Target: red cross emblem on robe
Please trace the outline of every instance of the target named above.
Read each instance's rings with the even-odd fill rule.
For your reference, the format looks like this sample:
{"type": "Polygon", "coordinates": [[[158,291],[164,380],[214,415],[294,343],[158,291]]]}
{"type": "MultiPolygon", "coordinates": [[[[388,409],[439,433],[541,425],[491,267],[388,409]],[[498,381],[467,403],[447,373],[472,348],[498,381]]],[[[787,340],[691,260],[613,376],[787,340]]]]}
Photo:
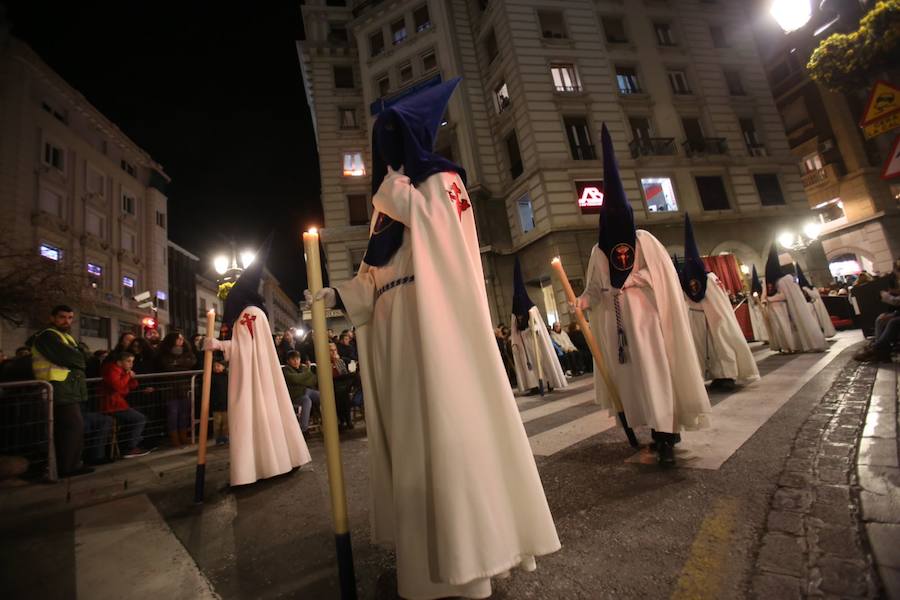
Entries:
{"type": "Polygon", "coordinates": [[[241,325],[245,325],[248,329],[252,339],[254,338],[254,323],[257,317],[254,315],[252,316],[247,313],[244,313],[240,322],[241,325]]]}
{"type": "Polygon", "coordinates": [[[462,213],[471,206],[467,198],[461,196],[461,191],[455,182],[452,182],[450,190],[447,191],[451,202],[454,203],[460,222],[462,213]]]}

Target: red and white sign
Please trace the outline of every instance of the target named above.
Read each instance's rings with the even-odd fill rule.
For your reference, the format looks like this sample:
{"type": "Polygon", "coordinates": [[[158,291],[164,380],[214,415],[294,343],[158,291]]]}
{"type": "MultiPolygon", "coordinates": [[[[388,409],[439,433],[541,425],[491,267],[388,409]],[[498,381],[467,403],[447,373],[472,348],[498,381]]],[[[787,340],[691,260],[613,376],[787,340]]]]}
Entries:
{"type": "Polygon", "coordinates": [[[881,175],[882,179],[889,179],[900,176],[900,134],[898,134],[895,139],[890,153],[886,161],[881,175]]]}
{"type": "Polygon", "coordinates": [[[598,214],[603,202],[603,180],[588,180],[584,181],[575,181],[578,198],[578,204],[582,214],[598,214]]]}

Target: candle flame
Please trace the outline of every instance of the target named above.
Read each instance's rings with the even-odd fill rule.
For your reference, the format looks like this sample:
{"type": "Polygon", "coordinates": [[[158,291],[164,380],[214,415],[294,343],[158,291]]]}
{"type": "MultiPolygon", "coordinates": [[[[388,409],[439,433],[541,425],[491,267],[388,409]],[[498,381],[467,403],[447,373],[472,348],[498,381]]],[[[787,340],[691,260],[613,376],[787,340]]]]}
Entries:
{"type": "Polygon", "coordinates": [[[553,264],[560,263],[561,261],[559,257],[557,256],[551,259],[551,264],[553,264]]]}
{"type": "Polygon", "coordinates": [[[309,227],[308,233],[313,235],[317,235],[318,231],[316,227],[311,227],[310,229],[309,227]]]}

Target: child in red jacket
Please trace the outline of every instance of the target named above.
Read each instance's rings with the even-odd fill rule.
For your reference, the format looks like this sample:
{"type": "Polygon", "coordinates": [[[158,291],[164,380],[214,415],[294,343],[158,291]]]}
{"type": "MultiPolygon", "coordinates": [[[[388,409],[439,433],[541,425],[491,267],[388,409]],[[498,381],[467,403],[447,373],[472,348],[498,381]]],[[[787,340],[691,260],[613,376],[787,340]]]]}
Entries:
{"type": "Polygon", "coordinates": [[[150,451],[141,449],[139,445],[146,422],[146,417],[141,413],[131,408],[126,399],[128,394],[139,386],[133,374],[132,369],[134,361],[134,354],[124,351],[119,353],[114,361],[106,363],[102,368],[101,401],[101,412],[115,417],[118,427],[117,437],[122,457],[131,458],[147,455],[150,451]]]}

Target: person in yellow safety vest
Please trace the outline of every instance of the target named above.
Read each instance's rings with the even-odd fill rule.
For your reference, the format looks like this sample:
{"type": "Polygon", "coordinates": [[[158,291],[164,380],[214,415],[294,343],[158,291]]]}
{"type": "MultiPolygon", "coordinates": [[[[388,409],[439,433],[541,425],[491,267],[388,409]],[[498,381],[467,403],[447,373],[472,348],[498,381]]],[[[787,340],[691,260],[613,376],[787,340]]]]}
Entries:
{"type": "Polygon", "coordinates": [[[74,316],[73,308],[65,305],[58,305],[51,310],[50,326],[32,335],[26,343],[32,352],[32,368],[36,379],[50,382],[53,387],[53,397],[54,437],[59,475],[64,477],[88,473],[94,470],[82,464],[82,453],[84,446],[84,422],[80,405],[88,399],[85,373],[86,357],[73,336],[69,333],[74,316]]]}

